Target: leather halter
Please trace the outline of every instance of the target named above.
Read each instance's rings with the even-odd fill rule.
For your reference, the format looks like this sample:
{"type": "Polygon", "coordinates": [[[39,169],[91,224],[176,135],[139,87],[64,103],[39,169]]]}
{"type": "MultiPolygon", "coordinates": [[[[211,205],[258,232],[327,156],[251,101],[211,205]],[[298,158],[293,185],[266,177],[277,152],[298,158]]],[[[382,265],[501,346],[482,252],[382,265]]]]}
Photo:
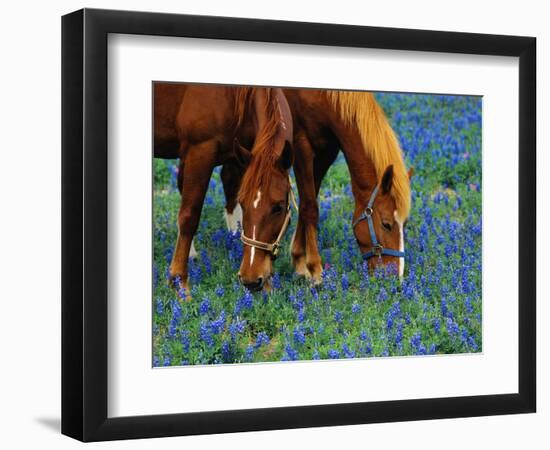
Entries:
{"type": "Polygon", "coordinates": [[[271,254],[271,255],[274,260],[277,256],[280,248],[280,243],[290,223],[291,217],[291,203],[297,211],[298,209],[292,188],[291,180],[289,174],[289,182],[290,188],[287,197],[287,212],[281,229],[276,239],[273,243],[268,243],[249,238],[244,233],[244,228],[241,234],[241,240],[243,244],[263,250],[271,254]]]}
{"type": "Polygon", "coordinates": [[[352,225],[353,229],[359,223],[364,220],[367,220],[372,244],[372,249],[362,254],[364,260],[367,260],[375,256],[381,257],[383,255],[398,257],[405,257],[405,252],[385,248],[378,242],[375,231],[372,216],[374,211],[373,208],[374,201],[378,193],[379,187],[377,184],[372,193],[367,206],[360,216],[352,225]]]}

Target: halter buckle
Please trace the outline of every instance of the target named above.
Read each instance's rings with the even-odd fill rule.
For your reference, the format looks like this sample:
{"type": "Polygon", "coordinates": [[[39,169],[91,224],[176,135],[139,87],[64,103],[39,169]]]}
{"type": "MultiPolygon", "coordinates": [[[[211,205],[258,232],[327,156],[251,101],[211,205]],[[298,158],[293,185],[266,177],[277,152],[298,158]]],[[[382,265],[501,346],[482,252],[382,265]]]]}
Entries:
{"type": "Polygon", "coordinates": [[[372,216],[373,212],[373,208],[368,206],[367,206],[364,211],[364,212],[367,217],[372,216]]]}
{"type": "Polygon", "coordinates": [[[375,256],[381,257],[383,252],[383,246],[379,244],[373,246],[372,250],[375,256]]]}

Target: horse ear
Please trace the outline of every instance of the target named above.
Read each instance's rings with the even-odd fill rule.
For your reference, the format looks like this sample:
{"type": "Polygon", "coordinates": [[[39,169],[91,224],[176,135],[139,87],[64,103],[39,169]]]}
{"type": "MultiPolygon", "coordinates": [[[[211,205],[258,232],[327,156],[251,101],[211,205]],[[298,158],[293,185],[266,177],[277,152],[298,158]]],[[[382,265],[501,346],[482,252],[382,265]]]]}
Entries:
{"type": "Polygon", "coordinates": [[[414,167],[410,167],[408,171],[408,176],[409,180],[411,179],[414,174],[414,167]]]}
{"type": "Polygon", "coordinates": [[[233,152],[236,159],[241,166],[244,167],[248,166],[252,156],[250,151],[241,145],[237,138],[235,137],[233,147],[233,152]]]}
{"type": "Polygon", "coordinates": [[[288,141],[285,141],[285,145],[279,158],[279,164],[281,168],[285,171],[289,170],[292,166],[294,162],[294,156],[292,146],[288,141]]]}
{"type": "Polygon", "coordinates": [[[381,188],[382,186],[382,193],[385,194],[389,193],[392,187],[393,179],[393,165],[389,165],[386,169],[382,177],[381,188]]]}

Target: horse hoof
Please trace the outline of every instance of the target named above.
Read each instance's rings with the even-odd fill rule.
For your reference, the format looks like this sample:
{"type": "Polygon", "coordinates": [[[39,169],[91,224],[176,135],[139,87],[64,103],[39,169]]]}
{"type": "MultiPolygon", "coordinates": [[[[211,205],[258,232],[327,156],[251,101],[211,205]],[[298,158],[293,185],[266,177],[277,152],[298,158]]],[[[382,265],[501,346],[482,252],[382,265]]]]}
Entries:
{"type": "Polygon", "coordinates": [[[187,282],[183,282],[180,275],[175,274],[170,276],[167,281],[169,287],[175,290],[179,301],[181,302],[188,301],[192,300],[188,283],[187,282]]]}
{"type": "Polygon", "coordinates": [[[313,286],[317,286],[321,285],[322,281],[322,274],[320,274],[316,276],[310,276],[310,282],[311,282],[313,286]]]}
{"type": "Polygon", "coordinates": [[[307,269],[305,261],[305,257],[297,257],[292,259],[292,263],[296,274],[297,276],[309,278],[309,272],[307,269]]]}

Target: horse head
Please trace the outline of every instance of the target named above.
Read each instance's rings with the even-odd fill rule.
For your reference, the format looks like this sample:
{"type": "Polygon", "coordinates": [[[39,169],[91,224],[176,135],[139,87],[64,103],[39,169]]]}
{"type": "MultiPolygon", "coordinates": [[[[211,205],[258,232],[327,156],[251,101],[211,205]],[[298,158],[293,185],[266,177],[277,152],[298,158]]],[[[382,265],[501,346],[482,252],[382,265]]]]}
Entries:
{"type": "MultiPolygon", "coordinates": [[[[399,217],[396,202],[392,193],[394,181],[394,174],[393,165],[389,165],[386,169],[379,184],[375,185],[368,197],[364,198],[356,198],[356,206],[353,218],[353,230],[359,247],[364,259],[368,264],[370,270],[374,270],[378,266],[387,266],[402,278],[405,264],[404,233],[405,220],[399,217]]],[[[409,178],[412,174],[412,170],[409,170],[409,178]]]]}
{"type": "Polygon", "coordinates": [[[291,145],[287,139],[276,144],[280,148],[275,151],[276,157],[272,158],[272,165],[261,160],[269,157],[261,151],[249,151],[236,144],[237,151],[239,160],[247,165],[239,195],[239,199],[243,213],[241,240],[244,245],[243,256],[239,272],[239,278],[244,286],[251,291],[257,291],[269,287],[269,283],[273,270],[273,261],[277,255],[291,216],[291,206],[294,201],[289,175],[289,171],[293,162],[293,153],[291,145]],[[256,171],[262,170],[261,177],[256,171]]]}

